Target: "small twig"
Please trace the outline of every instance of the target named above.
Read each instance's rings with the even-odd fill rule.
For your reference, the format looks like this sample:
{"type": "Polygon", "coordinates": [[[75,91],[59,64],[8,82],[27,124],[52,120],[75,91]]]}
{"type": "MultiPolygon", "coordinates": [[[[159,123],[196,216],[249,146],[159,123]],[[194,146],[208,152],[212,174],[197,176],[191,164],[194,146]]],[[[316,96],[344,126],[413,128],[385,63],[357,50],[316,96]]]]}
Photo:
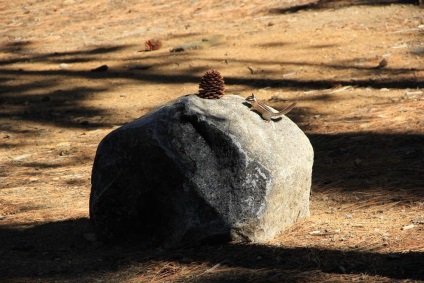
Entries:
{"type": "Polygon", "coordinates": [[[415,225],[413,224],[408,225],[404,226],[400,229],[404,231],[405,230],[411,229],[415,227],[415,225]]]}
{"type": "Polygon", "coordinates": [[[365,226],[362,224],[351,224],[351,227],[360,227],[358,228],[363,227],[365,226]]]}
{"type": "Polygon", "coordinates": [[[394,49],[406,48],[409,46],[406,44],[407,43],[396,46],[391,47],[394,49]]]}
{"type": "Polygon", "coordinates": [[[283,77],[287,77],[298,74],[303,68],[304,67],[300,67],[297,71],[291,73],[283,74],[283,77]]]}
{"type": "Polygon", "coordinates": [[[342,122],[347,123],[367,123],[371,121],[370,119],[361,119],[359,120],[345,120],[342,122]]]}
{"type": "Polygon", "coordinates": [[[221,263],[219,263],[210,268],[205,271],[204,274],[207,273],[211,273],[212,272],[220,266],[221,266],[221,263]]]}
{"type": "Polygon", "coordinates": [[[392,33],[392,34],[396,33],[400,33],[414,31],[419,31],[424,29],[424,25],[419,25],[418,27],[414,28],[407,29],[395,31],[390,33],[392,33]]]}
{"type": "Polygon", "coordinates": [[[341,87],[331,91],[326,94],[331,94],[343,91],[347,89],[351,88],[353,87],[349,85],[347,86],[341,87]]]}
{"type": "Polygon", "coordinates": [[[405,95],[422,95],[423,93],[423,91],[418,91],[414,92],[405,92],[405,95]]]}

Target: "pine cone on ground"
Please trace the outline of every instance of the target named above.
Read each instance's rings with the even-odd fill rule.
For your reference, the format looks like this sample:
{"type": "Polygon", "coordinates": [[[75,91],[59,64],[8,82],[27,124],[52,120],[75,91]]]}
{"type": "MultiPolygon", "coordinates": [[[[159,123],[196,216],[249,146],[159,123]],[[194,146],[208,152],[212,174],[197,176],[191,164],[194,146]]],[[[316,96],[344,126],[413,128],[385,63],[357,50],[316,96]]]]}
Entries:
{"type": "Polygon", "coordinates": [[[160,49],[162,46],[162,42],[158,39],[151,39],[145,42],[145,50],[147,51],[151,51],[160,49]]]}
{"type": "Polygon", "coordinates": [[[202,98],[211,99],[218,99],[222,97],[225,93],[225,83],[223,78],[220,73],[216,70],[209,70],[203,76],[199,85],[199,89],[198,96],[202,98]]]}

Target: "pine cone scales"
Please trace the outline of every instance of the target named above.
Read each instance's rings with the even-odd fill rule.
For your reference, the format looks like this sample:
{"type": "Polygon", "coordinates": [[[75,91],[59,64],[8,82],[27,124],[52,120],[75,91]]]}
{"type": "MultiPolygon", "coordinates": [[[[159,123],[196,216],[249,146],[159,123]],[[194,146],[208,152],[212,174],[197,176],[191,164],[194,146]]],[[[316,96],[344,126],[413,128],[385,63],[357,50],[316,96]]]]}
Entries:
{"type": "Polygon", "coordinates": [[[223,78],[220,73],[216,70],[210,70],[205,73],[200,82],[198,96],[202,98],[211,99],[218,99],[222,97],[225,93],[225,83],[223,78]]]}
{"type": "Polygon", "coordinates": [[[145,42],[145,50],[148,51],[152,51],[160,49],[162,46],[162,42],[158,39],[151,39],[145,42]]]}

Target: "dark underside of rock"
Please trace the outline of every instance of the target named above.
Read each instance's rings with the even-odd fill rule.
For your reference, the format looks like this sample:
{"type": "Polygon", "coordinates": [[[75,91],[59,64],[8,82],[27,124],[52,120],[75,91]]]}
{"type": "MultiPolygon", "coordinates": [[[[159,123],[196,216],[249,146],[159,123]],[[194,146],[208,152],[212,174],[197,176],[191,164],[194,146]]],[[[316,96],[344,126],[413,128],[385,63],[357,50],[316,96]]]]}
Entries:
{"type": "Polygon", "coordinates": [[[267,123],[243,104],[243,99],[236,96],[229,96],[216,101],[201,99],[195,96],[186,96],[166,105],[114,131],[104,138],[98,148],[92,172],[92,190],[90,198],[90,217],[99,239],[110,242],[136,233],[141,241],[151,242],[167,247],[174,247],[209,240],[224,240],[235,239],[258,242],[269,240],[298,219],[309,215],[309,198],[313,153],[312,147],[303,132],[287,118],[277,123],[267,123]],[[280,149],[272,150],[277,143],[280,149]]]}

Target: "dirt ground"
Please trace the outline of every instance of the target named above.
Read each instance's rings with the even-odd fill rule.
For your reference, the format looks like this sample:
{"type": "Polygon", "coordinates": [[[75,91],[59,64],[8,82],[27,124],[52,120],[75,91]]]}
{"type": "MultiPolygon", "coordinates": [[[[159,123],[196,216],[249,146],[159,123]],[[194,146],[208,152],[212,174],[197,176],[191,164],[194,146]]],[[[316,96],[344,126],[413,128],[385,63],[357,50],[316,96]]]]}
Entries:
{"type": "Polygon", "coordinates": [[[378,282],[424,282],[424,12],[412,1],[299,1],[217,0],[169,1],[101,0],[25,1],[3,1],[0,9],[0,282],[378,282]],[[235,244],[196,247],[170,251],[143,248],[136,240],[108,247],[95,240],[88,218],[91,168],[98,143],[110,131],[147,113],[152,109],[181,96],[197,93],[201,75],[209,69],[218,69],[225,78],[227,92],[245,97],[253,93],[275,108],[281,108],[295,100],[298,107],[287,115],[309,136],[315,151],[311,204],[311,217],[296,224],[267,245],[235,244]],[[158,50],[145,52],[145,41],[159,38],[164,45],[158,50]],[[109,67],[104,72],[95,69],[104,65],[109,67]],[[378,67],[383,58],[388,66],[378,67]]]}

